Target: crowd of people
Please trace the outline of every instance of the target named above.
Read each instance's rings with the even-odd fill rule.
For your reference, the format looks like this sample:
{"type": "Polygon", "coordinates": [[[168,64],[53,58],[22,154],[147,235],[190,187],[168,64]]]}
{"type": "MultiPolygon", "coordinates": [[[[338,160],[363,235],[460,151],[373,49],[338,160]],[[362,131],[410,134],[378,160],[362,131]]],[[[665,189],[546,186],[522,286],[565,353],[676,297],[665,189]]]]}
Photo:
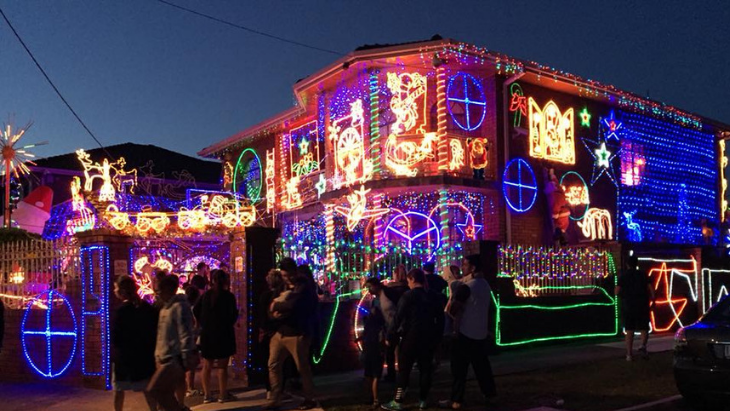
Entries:
{"type": "MultiPolygon", "coordinates": [[[[438,402],[440,408],[459,409],[463,407],[468,369],[471,364],[482,394],[487,399],[497,394],[488,354],[489,314],[491,290],[482,270],[479,255],[470,255],[463,259],[460,266],[453,265],[445,268],[443,276],[436,274],[433,262],[409,270],[403,265],[395,266],[391,278],[382,280],[376,276],[364,280],[363,286],[372,297],[365,308],[363,332],[358,337],[368,400],[374,407],[392,411],[402,410],[414,365],[419,369],[418,403],[421,410],[428,407],[433,374],[440,361],[442,347],[450,346],[451,396],[438,402]],[[379,403],[379,381],[395,383],[394,399],[383,404],[379,403]]],[[[138,297],[136,282],[129,275],[116,278],[114,293],[122,302],[113,316],[112,330],[114,407],[118,411],[123,410],[125,391],[143,392],[150,411],[184,411],[184,398],[201,394],[195,387],[195,375],[200,363],[203,403],[214,401],[211,379],[213,369],[218,373],[218,402],[226,402],[232,398],[227,389],[229,360],[236,352],[234,325],[238,318],[236,299],[230,291],[230,276],[223,270],[211,270],[202,262],[179,294],[179,278],[163,271],[156,272],[154,277],[155,301],[151,304],[138,297]]],[[[260,351],[254,354],[267,361],[268,367],[266,382],[267,401],[263,409],[278,409],[282,403],[286,379],[298,379],[304,399],[297,408],[306,410],[316,407],[311,359],[320,332],[318,288],[309,265],[298,265],[292,258],[285,258],[266,276],[267,290],[257,297],[260,351]]],[[[636,258],[631,256],[628,271],[620,277],[616,293],[623,297],[622,311],[627,331],[627,360],[631,360],[634,330],[642,333],[641,355],[646,355],[649,300],[653,300],[653,290],[644,274],[636,269],[636,258]]]]}
{"type": "MultiPolygon", "coordinates": [[[[368,399],[373,408],[395,411],[403,409],[413,367],[417,364],[419,371],[418,401],[420,410],[428,407],[433,374],[439,363],[442,347],[450,346],[451,396],[438,402],[440,408],[459,410],[464,403],[468,370],[472,367],[480,390],[486,401],[497,394],[488,354],[489,317],[491,290],[483,272],[479,255],[468,255],[457,265],[445,267],[443,276],[436,274],[434,263],[426,263],[420,268],[394,267],[391,278],[384,280],[376,276],[364,279],[363,286],[372,297],[365,309],[363,332],[358,337],[368,399]],[[394,399],[383,404],[379,403],[379,381],[395,383],[394,399]]],[[[142,392],[150,411],[186,411],[185,398],[202,394],[204,404],[216,401],[223,403],[233,399],[227,389],[229,361],[236,352],[235,325],[238,319],[237,301],[230,291],[230,277],[224,269],[210,270],[206,263],[200,263],[195,274],[180,288],[180,278],[164,271],[156,271],[152,282],[156,297],[151,304],[139,297],[137,283],[127,275],[116,277],[113,294],[121,301],[113,314],[111,327],[112,371],[115,411],[123,410],[126,391],[142,392]],[[211,372],[217,370],[218,398],[212,397],[211,372]],[[195,374],[201,368],[202,393],[195,388],[195,374]]],[[[252,354],[268,363],[266,383],[267,401],[263,409],[278,409],[283,402],[285,380],[298,378],[304,399],[298,408],[304,411],[316,407],[311,359],[320,335],[319,290],[310,267],[285,257],[266,276],[267,289],[258,297],[257,308],[258,339],[262,349],[252,354]]],[[[632,362],[634,333],[641,333],[640,355],[647,357],[649,313],[655,299],[654,290],[645,272],[638,269],[638,257],[631,255],[627,261],[627,269],[618,279],[615,294],[621,297],[621,312],[626,331],[626,360],[632,362]]],[[[0,352],[2,348],[4,307],[0,301],[0,352]]]]}
{"type": "Polygon", "coordinates": [[[488,315],[491,291],[482,271],[479,255],[471,255],[463,259],[461,267],[449,266],[447,275],[443,277],[436,274],[432,263],[408,270],[402,265],[395,269],[392,280],[386,283],[375,277],[366,279],[365,285],[372,296],[364,322],[364,329],[358,340],[362,348],[362,359],[367,393],[374,408],[380,407],[386,410],[401,410],[405,400],[413,367],[417,364],[419,371],[419,386],[418,397],[420,410],[427,408],[434,370],[439,362],[440,350],[445,337],[451,341],[451,370],[453,382],[451,398],[438,401],[441,408],[458,409],[462,407],[469,364],[473,368],[484,398],[494,397],[496,390],[490,363],[487,355],[488,315]],[[384,363],[387,368],[386,381],[395,381],[396,388],[393,400],[381,405],[379,401],[378,383],[382,376],[384,363]],[[451,282],[447,282],[444,277],[450,278],[451,282]]]}
{"type": "MultiPolygon", "coordinates": [[[[364,330],[357,340],[363,351],[361,356],[369,402],[374,406],[389,410],[400,410],[405,399],[412,369],[417,365],[419,370],[419,406],[423,409],[427,407],[433,375],[445,334],[452,341],[451,368],[453,378],[452,397],[438,402],[441,407],[459,409],[463,403],[469,364],[473,367],[484,397],[494,397],[496,389],[487,353],[488,314],[491,295],[489,285],[484,277],[479,256],[473,255],[465,258],[460,266],[447,267],[449,282],[436,273],[434,263],[425,263],[423,267],[407,270],[403,264],[395,267],[391,279],[386,282],[377,277],[366,278],[363,285],[372,296],[364,320],[364,330]],[[381,405],[379,401],[379,383],[386,368],[384,379],[395,384],[394,400],[381,405]]],[[[298,409],[307,410],[316,406],[310,359],[313,344],[319,334],[318,327],[319,321],[317,287],[309,266],[296,264],[293,259],[285,258],[266,275],[268,290],[261,295],[258,304],[259,340],[263,349],[259,354],[268,360],[268,375],[266,386],[268,401],[263,409],[275,409],[281,406],[285,379],[298,371],[304,400],[298,409]],[[287,371],[287,361],[290,357],[293,361],[293,372],[287,371]]]]}
{"type": "Polygon", "coordinates": [[[179,293],[180,283],[178,276],[162,271],[156,271],[154,278],[155,301],[151,304],[139,297],[136,283],[130,276],[120,276],[115,280],[114,293],[121,303],[113,315],[111,329],[114,405],[116,411],[123,410],[125,391],[143,392],[150,411],[179,411],[190,410],[184,405],[185,398],[200,394],[195,388],[195,374],[202,360],[202,375],[203,403],[215,401],[210,380],[212,370],[218,370],[218,402],[226,402],[232,398],[227,391],[228,365],[231,357],[236,351],[234,327],[238,317],[238,310],[234,295],[229,291],[230,281],[228,273],[221,269],[210,271],[206,263],[199,263],[196,274],[183,286],[184,293],[179,293]]]}

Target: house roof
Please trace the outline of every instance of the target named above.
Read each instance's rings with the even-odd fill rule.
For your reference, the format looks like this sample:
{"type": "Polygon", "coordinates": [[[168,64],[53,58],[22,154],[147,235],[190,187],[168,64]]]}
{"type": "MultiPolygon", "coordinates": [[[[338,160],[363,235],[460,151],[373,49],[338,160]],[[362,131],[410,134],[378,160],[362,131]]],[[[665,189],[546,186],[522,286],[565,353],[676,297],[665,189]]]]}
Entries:
{"type": "MultiPolygon", "coordinates": [[[[93,161],[100,162],[111,155],[115,159],[124,157],[127,169],[140,169],[152,160],[154,166],[151,171],[158,176],[164,173],[166,179],[175,179],[174,175],[185,170],[192,174],[197,182],[215,184],[220,182],[221,167],[220,163],[201,159],[189,156],[154,145],[138,144],[129,142],[121,144],[86,150],[93,161]]],[[[61,170],[83,170],[75,152],[61,155],[34,160],[36,166],[30,168],[43,168],[61,170]]]]}
{"type": "Polygon", "coordinates": [[[293,87],[298,104],[274,116],[199,151],[198,154],[205,157],[215,157],[243,140],[264,132],[272,132],[280,127],[282,122],[302,114],[306,109],[301,94],[304,90],[359,62],[373,62],[378,59],[397,57],[401,55],[416,53],[424,54],[428,53],[455,52],[460,55],[471,55],[483,60],[493,61],[500,69],[503,74],[525,75],[539,82],[541,78],[553,79],[555,83],[561,82],[564,88],[574,87],[577,93],[589,98],[606,98],[613,103],[632,111],[634,109],[649,113],[665,112],[665,117],[691,127],[700,128],[705,124],[717,129],[730,129],[729,125],[658,102],[593,80],[587,79],[536,62],[516,58],[455,40],[434,35],[430,40],[392,44],[377,44],[361,46],[327,66],[296,82],[293,87]]]}

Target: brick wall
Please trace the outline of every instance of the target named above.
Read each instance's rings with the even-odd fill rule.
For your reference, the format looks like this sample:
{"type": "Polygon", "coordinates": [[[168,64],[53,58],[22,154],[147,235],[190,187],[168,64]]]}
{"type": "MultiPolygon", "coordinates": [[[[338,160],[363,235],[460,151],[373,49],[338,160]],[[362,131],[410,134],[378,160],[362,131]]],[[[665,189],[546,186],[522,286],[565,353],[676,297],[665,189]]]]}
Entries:
{"type": "MultiPolygon", "coordinates": [[[[82,385],[81,368],[79,313],[81,304],[81,287],[80,282],[70,282],[64,294],[73,308],[76,319],[75,325],[65,309],[54,307],[54,315],[52,319],[52,327],[57,330],[77,330],[77,337],[75,346],[70,342],[74,339],[67,337],[60,337],[54,344],[52,352],[53,364],[53,369],[60,369],[66,361],[69,350],[76,349],[72,362],[64,374],[51,380],[40,375],[31,367],[24,353],[21,337],[21,323],[27,310],[5,309],[5,335],[2,352],[0,354],[0,381],[7,382],[19,382],[24,383],[52,381],[57,384],[78,386],[82,385]]],[[[47,354],[45,341],[42,336],[26,337],[26,346],[29,355],[41,370],[45,371],[47,354]]],[[[25,330],[44,330],[45,310],[36,308],[29,315],[25,330]]]]}

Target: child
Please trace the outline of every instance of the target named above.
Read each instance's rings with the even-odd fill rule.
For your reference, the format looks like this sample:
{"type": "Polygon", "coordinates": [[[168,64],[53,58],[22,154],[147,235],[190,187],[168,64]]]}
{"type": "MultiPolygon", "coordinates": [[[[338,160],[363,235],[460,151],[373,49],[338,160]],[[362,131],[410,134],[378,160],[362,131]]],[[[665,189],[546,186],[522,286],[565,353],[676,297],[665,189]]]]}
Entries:
{"type": "Polygon", "coordinates": [[[370,278],[364,283],[373,297],[367,315],[364,320],[364,330],[359,339],[362,346],[362,350],[361,359],[363,363],[366,388],[369,392],[373,408],[378,408],[380,404],[378,397],[378,382],[382,375],[384,359],[384,352],[383,348],[385,332],[385,319],[380,302],[380,296],[383,288],[382,284],[378,278],[370,278]]]}
{"type": "Polygon", "coordinates": [[[452,324],[452,331],[454,335],[459,334],[461,317],[464,311],[466,302],[471,294],[471,289],[465,284],[462,283],[457,285],[452,296],[447,305],[445,310],[447,315],[451,320],[452,324]]]}

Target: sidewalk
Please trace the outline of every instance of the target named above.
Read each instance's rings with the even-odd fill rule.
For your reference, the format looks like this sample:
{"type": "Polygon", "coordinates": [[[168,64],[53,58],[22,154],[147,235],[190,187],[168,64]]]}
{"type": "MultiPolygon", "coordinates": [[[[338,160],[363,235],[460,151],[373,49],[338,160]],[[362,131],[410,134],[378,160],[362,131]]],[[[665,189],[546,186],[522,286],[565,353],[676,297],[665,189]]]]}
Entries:
{"type": "MultiPolygon", "coordinates": [[[[491,360],[495,376],[526,372],[558,366],[588,362],[600,359],[616,358],[622,360],[624,355],[624,343],[622,339],[616,341],[594,344],[584,342],[580,344],[568,343],[562,346],[550,346],[511,350],[492,357],[491,360]]],[[[258,410],[265,401],[265,391],[260,389],[235,394],[240,401],[223,404],[212,404],[200,405],[191,407],[194,411],[243,410],[258,410]]],[[[349,381],[354,387],[362,378],[362,372],[359,370],[350,372],[315,377],[315,384],[319,393],[326,397],[330,395],[335,385],[340,386],[349,381]]],[[[673,350],[673,335],[668,335],[654,337],[650,340],[649,351],[653,353],[673,350]]],[[[449,383],[448,364],[442,364],[437,375],[434,380],[434,384],[449,383]]],[[[290,405],[295,406],[299,402],[291,402],[283,405],[290,405]]],[[[543,408],[544,411],[550,408],[543,408]]]]}
{"type": "MultiPolygon", "coordinates": [[[[623,349],[623,341],[615,340],[601,343],[568,343],[557,345],[511,350],[491,357],[494,373],[498,376],[527,372],[572,364],[577,364],[611,358],[622,359],[624,354],[623,349]]],[[[53,411],[96,411],[113,409],[111,392],[76,388],[62,387],[39,383],[37,384],[0,384],[1,410],[6,411],[30,411],[34,410],[53,411]]],[[[202,397],[192,398],[188,403],[194,411],[240,410],[259,411],[266,400],[264,390],[259,388],[232,390],[238,400],[222,404],[217,403],[201,404],[202,397]]],[[[363,372],[357,371],[315,377],[316,389],[323,399],[342,396],[342,386],[360,387],[363,372]]],[[[650,341],[649,348],[651,352],[667,351],[673,349],[673,336],[654,336],[650,341]]],[[[146,410],[142,395],[137,393],[127,393],[124,410],[146,410]]],[[[447,364],[441,364],[434,380],[434,385],[451,383],[447,364]]],[[[291,409],[300,404],[298,400],[289,400],[281,410],[291,409]]],[[[352,391],[352,396],[363,395],[358,391],[352,391]]]]}

